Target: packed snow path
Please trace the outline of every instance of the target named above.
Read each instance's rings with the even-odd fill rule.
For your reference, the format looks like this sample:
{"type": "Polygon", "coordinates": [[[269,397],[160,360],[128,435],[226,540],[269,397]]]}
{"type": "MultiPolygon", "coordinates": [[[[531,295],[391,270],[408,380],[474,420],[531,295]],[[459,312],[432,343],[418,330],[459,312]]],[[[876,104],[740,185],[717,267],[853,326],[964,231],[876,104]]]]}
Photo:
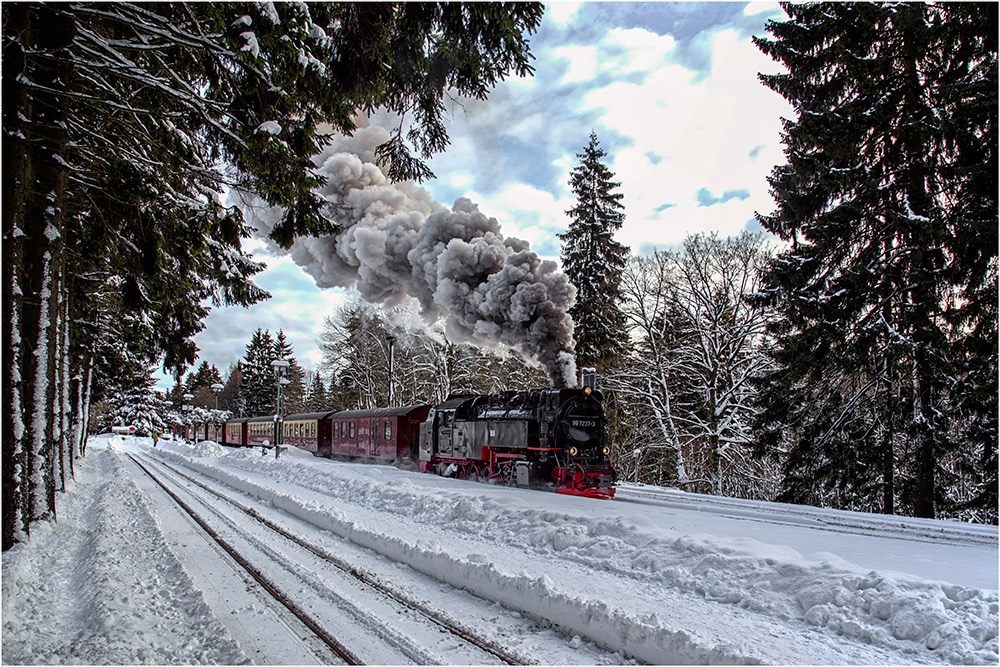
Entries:
{"type": "Polygon", "coordinates": [[[145,497],[126,470],[124,457],[109,449],[95,449],[77,464],[77,480],[60,499],[58,523],[36,523],[29,543],[17,545],[3,555],[2,589],[3,611],[3,662],[7,664],[239,664],[248,660],[244,652],[229,636],[224,625],[215,618],[176,553],[169,547],[145,497]]]}
{"type": "MultiPolygon", "coordinates": [[[[997,529],[700,497],[662,489],[623,487],[618,501],[603,502],[446,479],[384,467],[331,462],[291,453],[276,461],[253,450],[229,451],[212,444],[150,448],[140,439],[130,448],[269,510],[288,528],[308,539],[340,544],[341,556],[380,575],[432,608],[496,638],[515,653],[540,663],[739,663],[832,664],[997,663],[997,529]]],[[[4,662],[78,662],[64,642],[54,642],[36,627],[41,619],[65,619],[38,589],[49,560],[44,532],[4,555],[4,662]],[[53,644],[45,656],[28,660],[35,644],[53,644]]],[[[187,654],[184,643],[122,660],[113,653],[90,662],[274,662],[248,651],[224,619],[198,608],[189,614],[214,631],[214,642],[191,628],[187,654]]],[[[97,439],[80,470],[80,487],[109,468],[126,468],[115,447],[103,452],[97,439]]],[[[185,576],[177,576],[176,600],[198,600],[198,587],[185,576]]],[[[104,630],[81,623],[76,636],[98,635],[104,630]]],[[[114,598],[125,594],[106,582],[101,597],[114,598]]],[[[136,559],[165,541],[151,536],[136,559]]],[[[123,497],[142,496],[133,482],[130,490],[115,489],[123,497]]],[[[63,532],[65,514],[51,532],[63,532]]],[[[56,598],[75,595],[69,585],[56,598]]],[[[116,483],[128,488],[128,473],[116,483]]],[[[61,567],[73,571],[71,556],[61,567]]]]}

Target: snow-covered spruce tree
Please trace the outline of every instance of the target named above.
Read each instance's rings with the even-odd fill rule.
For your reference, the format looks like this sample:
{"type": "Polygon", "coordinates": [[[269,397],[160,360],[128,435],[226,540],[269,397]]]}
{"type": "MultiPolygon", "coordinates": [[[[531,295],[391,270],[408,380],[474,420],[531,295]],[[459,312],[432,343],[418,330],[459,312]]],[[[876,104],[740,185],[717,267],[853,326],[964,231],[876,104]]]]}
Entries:
{"type": "MultiPolygon", "coordinates": [[[[172,392],[171,399],[175,408],[180,408],[183,401],[182,397],[184,393],[192,394],[191,405],[210,411],[215,411],[217,403],[217,396],[211,386],[222,383],[222,375],[214,365],[210,365],[207,361],[203,361],[195,372],[189,374],[183,384],[179,384],[172,392]]],[[[225,409],[222,400],[222,394],[220,390],[218,403],[220,411],[225,409]]]]}
{"type": "Polygon", "coordinates": [[[189,374],[186,383],[186,390],[190,393],[194,393],[200,389],[211,389],[212,384],[221,384],[222,380],[221,373],[214,365],[210,365],[207,361],[203,361],[194,373],[189,374]]]}
{"type": "Polygon", "coordinates": [[[773,264],[766,278],[766,299],[785,316],[772,329],[778,340],[777,369],[763,386],[762,445],[786,451],[784,500],[930,517],[953,511],[952,479],[944,475],[940,463],[949,457],[992,459],[993,475],[980,475],[985,500],[995,506],[997,429],[997,133],[997,5],[990,3],[821,3],[782,5],[791,20],[767,24],[773,39],[756,38],[757,46],[787,68],[787,74],[761,76],[764,83],[793,103],[797,117],[784,123],[786,164],[775,168],[770,180],[778,206],[774,214],[758,216],[761,224],[791,246],[773,264]]]}
{"type": "Polygon", "coordinates": [[[326,386],[319,371],[309,374],[306,396],[306,412],[317,412],[330,410],[326,386]]]}
{"type": "Polygon", "coordinates": [[[167,428],[164,416],[170,405],[155,389],[156,380],[154,376],[155,368],[137,368],[135,372],[122,374],[118,379],[118,386],[109,392],[108,400],[109,408],[107,429],[117,425],[122,426],[135,425],[137,435],[150,436],[153,431],[162,432],[167,428]]]}
{"type": "Polygon", "coordinates": [[[239,186],[289,210],[284,223],[274,229],[273,239],[288,246],[296,234],[330,230],[313,187],[317,183],[309,157],[318,150],[317,126],[326,122],[347,133],[353,129],[355,114],[384,106],[402,118],[391,141],[381,151],[394,177],[429,175],[422,160],[446,146],[442,100],[446,90],[484,99],[492,86],[510,73],[531,73],[526,33],[535,30],[543,12],[540,4],[322,3],[271,4],[229,3],[122,3],[3,4],[3,242],[3,311],[11,348],[21,361],[5,365],[3,380],[3,550],[22,538],[33,518],[54,515],[52,447],[65,420],[54,414],[62,356],[71,354],[68,376],[78,388],[73,433],[87,413],[85,384],[95,371],[84,342],[95,338],[72,331],[79,319],[72,310],[89,303],[92,289],[118,276],[123,302],[151,323],[148,343],[162,352],[166,366],[179,372],[195,358],[192,336],[200,330],[206,302],[250,304],[266,296],[249,281],[258,268],[239,247],[245,231],[240,213],[223,209],[216,194],[223,187],[239,186]],[[59,316],[70,322],[70,350],[58,344],[59,316]],[[76,252],[83,240],[92,245],[90,253],[76,252]]]}
{"type": "Polygon", "coordinates": [[[247,345],[245,356],[241,363],[241,393],[244,404],[244,414],[249,417],[271,415],[275,413],[277,396],[274,371],[270,363],[276,359],[274,339],[269,332],[258,328],[247,345]]]}
{"type": "Polygon", "coordinates": [[[242,395],[242,363],[238,361],[231,365],[223,384],[224,386],[219,395],[219,403],[220,409],[226,410],[237,416],[246,416],[243,411],[244,401],[242,395]]]}
{"type": "Polygon", "coordinates": [[[575,325],[574,333],[578,367],[594,367],[603,374],[616,366],[627,346],[625,319],[621,311],[622,296],[621,277],[628,255],[628,249],[614,239],[614,235],[621,227],[624,221],[622,194],[614,191],[621,185],[613,180],[614,175],[602,161],[607,152],[600,148],[596,134],[591,132],[588,145],[578,156],[580,163],[572,170],[569,182],[577,204],[566,212],[571,219],[567,231],[559,236],[563,243],[561,256],[563,269],[577,290],[575,305],[570,309],[575,325]]]}

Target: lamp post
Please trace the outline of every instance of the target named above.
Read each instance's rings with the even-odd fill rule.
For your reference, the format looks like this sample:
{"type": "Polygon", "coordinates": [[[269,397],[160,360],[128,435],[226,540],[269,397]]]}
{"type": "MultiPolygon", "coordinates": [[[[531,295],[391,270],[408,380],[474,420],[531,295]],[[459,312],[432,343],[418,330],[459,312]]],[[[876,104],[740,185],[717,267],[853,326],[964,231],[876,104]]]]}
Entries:
{"type": "Polygon", "coordinates": [[[277,459],[280,454],[280,447],[283,441],[283,410],[282,399],[284,386],[291,383],[287,378],[288,370],[290,364],[287,360],[277,359],[271,362],[275,374],[277,389],[277,409],[274,420],[275,428],[274,438],[275,458],[277,459]]]}
{"type": "MultiPolygon", "coordinates": [[[[195,444],[197,444],[197,434],[193,424],[193,405],[190,404],[194,397],[191,393],[184,393],[183,398],[184,403],[183,410],[187,413],[188,419],[188,423],[190,424],[194,437],[195,444]]],[[[185,434],[185,439],[187,439],[187,434],[185,434]]]]}
{"type": "Polygon", "coordinates": [[[394,336],[388,334],[387,338],[388,346],[388,389],[389,407],[395,407],[394,384],[393,372],[394,352],[394,336]]]}
{"type": "Polygon", "coordinates": [[[215,441],[219,443],[219,427],[220,425],[218,412],[219,408],[218,401],[220,392],[224,389],[223,385],[219,383],[215,383],[210,387],[215,396],[215,412],[214,419],[215,441]]]}

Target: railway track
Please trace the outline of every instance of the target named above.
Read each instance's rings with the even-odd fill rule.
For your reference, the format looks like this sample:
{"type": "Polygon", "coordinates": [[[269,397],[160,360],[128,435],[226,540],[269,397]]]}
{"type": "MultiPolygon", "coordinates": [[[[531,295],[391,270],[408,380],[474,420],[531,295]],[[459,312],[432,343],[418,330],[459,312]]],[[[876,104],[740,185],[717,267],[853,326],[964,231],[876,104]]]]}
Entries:
{"type": "Polygon", "coordinates": [[[773,503],[762,503],[762,507],[757,507],[754,502],[699,494],[686,494],[619,486],[616,493],[616,501],[633,502],[696,510],[747,521],[812,527],[819,530],[857,535],[890,536],[920,542],[953,544],[958,542],[973,545],[996,546],[997,538],[995,527],[970,525],[937,521],[920,524],[921,520],[908,518],[845,512],[808,507],[773,503]]]}
{"type": "Polygon", "coordinates": [[[165,462],[130,454],[130,458],[148,475],[227,553],[282,606],[309,628],[322,643],[347,664],[526,664],[531,661],[502,647],[497,642],[431,608],[372,573],[359,568],[325,548],[291,532],[239,498],[211,486],[165,462]]]}

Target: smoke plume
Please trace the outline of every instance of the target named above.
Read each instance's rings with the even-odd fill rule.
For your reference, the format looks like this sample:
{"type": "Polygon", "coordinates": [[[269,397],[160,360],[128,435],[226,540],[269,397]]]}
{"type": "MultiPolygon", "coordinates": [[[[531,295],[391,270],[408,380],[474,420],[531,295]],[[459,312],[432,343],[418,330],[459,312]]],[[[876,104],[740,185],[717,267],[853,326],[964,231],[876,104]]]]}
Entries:
{"type": "MultiPolygon", "coordinates": [[[[372,126],[357,130],[352,137],[337,138],[314,160],[327,183],[321,190],[343,231],[336,236],[298,238],[289,251],[293,260],[313,277],[319,288],[354,285],[366,301],[394,305],[410,297],[418,301],[423,318],[429,323],[445,318],[445,335],[452,341],[491,347],[505,345],[542,365],[555,387],[577,386],[572,320],[567,311],[575,299],[575,289],[553,261],[542,261],[523,240],[502,237],[497,219],[485,216],[471,200],[459,197],[450,210],[433,200],[425,190],[411,182],[391,183],[375,163],[374,148],[390,137],[384,128],[372,126]]],[[[267,236],[283,211],[250,206],[246,213],[262,238],[267,236]]]]}

